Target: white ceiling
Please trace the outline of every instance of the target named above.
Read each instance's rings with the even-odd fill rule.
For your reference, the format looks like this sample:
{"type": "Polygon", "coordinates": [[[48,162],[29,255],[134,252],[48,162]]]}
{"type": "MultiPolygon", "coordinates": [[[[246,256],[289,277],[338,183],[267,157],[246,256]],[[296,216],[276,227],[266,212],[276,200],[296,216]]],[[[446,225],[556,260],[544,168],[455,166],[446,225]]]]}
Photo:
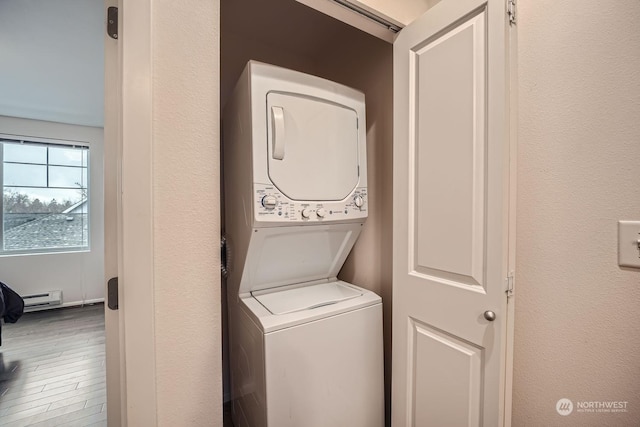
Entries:
{"type": "Polygon", "coordinates": [[[103,0],[0,0],[0,115],[102,127],[103,123],[103,109],[104,51],[103,47],[104,19],[103,0]]]}

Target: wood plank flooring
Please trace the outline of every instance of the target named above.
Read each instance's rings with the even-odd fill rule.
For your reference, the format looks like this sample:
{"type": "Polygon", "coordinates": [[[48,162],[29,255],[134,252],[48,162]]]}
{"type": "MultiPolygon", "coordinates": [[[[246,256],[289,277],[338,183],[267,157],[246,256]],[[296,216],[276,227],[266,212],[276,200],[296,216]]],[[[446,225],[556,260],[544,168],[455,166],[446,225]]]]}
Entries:
{"type": "Polygon", "coordinates": [[[106,412],[104,308],[103,303],[86,306],[27,313],[15,324],[3,324],[2,329],[2,345],[0,349],[0,427],[34,426],[106,426],[106,412]]]}

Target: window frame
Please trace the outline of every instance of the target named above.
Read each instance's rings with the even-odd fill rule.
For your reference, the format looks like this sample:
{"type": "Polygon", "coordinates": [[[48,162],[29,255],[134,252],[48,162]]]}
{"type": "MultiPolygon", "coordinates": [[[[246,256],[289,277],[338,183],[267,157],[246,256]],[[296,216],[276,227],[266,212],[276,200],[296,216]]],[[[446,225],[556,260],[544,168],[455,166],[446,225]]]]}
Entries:
{"type": "MultiPolygon", "coordinates": [[[[91,200],[92,196],[91,185],[91,148],[89,142],[64,139],[46,138],[7,134],[0,133],[0,186],[4,196],[4,150],[2,144],[5,142],[17,144],[25,144],[74,148],[82,148],[87,150],[86,174],[87,178],[86,186],[87,196],[87,245],[75,246],[67,246],[55,248],[43,248],[8,250],[4,250],[4,197],[0,199],[0,257],[24,255],[74,253],[90,252],[91,248],[92,232],[91,227],[92,217],[91,200]]],[[[46,165],[48,174],[49,163],[48,160],[46,165]]],[[[32,188],[50,188],[38,186],[32,188]]],[[[52,165],[55,166],[64,166],[62,165],[52,165]]]]}

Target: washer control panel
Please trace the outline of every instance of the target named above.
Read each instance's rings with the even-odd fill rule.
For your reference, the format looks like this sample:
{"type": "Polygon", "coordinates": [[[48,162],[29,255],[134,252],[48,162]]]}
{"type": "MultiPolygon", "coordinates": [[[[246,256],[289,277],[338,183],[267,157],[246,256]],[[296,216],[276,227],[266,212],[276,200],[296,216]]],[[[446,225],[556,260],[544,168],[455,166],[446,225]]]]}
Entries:
{"type": "Polygon", "coordinates": [[[284,195],[274,185],[254,184],[254,211],[256,220],[263,222],[286,222],[313,223],[359,219],[367,217],[368,203],[366,187],[358,187],[346,198],[341,201],[297,201],[291,200],[284,195]]]}

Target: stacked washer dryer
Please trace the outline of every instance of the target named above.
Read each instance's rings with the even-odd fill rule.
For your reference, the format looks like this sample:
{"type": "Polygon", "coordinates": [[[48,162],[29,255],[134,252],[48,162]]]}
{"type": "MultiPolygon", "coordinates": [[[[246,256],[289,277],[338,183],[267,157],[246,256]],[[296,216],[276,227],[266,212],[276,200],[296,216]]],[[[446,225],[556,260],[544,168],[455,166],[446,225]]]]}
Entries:
{"type": "Polygon", "coordinates": [[[250,61],[244,71],[223,114],[223,143],[226,241],[229,246],[227,283],[231,373],[232,413],[235,427],[381,427],[384,423],[383,380],[382,307],[380,297],[369,291],[338,280],[337,275],[359,234],[367,215],[366,139],[364,94],[344,86],[316,77],[273,66],[250,61]]]}

